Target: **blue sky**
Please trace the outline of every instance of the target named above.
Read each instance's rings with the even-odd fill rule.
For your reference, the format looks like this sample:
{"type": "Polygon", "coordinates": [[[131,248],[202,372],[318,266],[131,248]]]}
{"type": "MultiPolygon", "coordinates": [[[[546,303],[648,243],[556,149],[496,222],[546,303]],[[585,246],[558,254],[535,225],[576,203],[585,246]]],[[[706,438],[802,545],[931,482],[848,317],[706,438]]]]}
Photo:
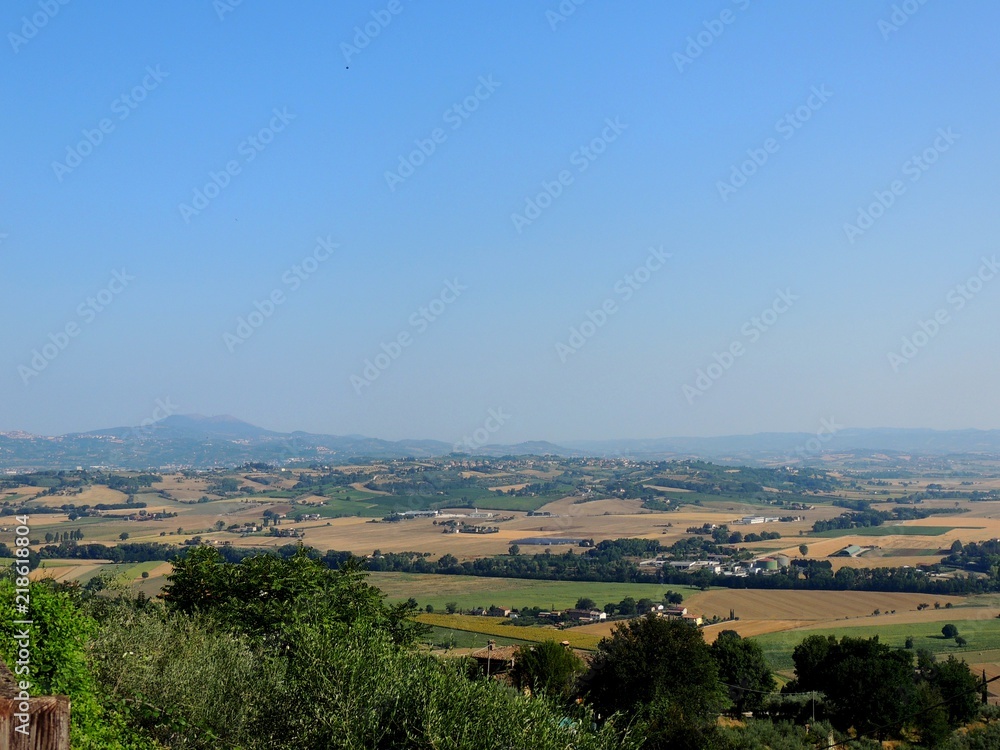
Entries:
{"type": "Polygon", "coordinates": [[[231,414],[272,429],[458,440],[485,424],[491,408],[507,415],[491,439],[504,442],[820,430],[825,417],[850,427],[1000,428],[1000,400],[994,399],[1000,283],[994,268],[1000,105],[992,92],[1000,55],[994,42],[1000,9],[990,2],[824,3],[761,2],[436,4],[414,0],[277,5],[247,0],[100,4],[8,2],[0,13],[2,88],[5,104],[0,202],[1,428],[51,434],[138,422],[158,414],[157,399],[182,413],[231,414]]]}

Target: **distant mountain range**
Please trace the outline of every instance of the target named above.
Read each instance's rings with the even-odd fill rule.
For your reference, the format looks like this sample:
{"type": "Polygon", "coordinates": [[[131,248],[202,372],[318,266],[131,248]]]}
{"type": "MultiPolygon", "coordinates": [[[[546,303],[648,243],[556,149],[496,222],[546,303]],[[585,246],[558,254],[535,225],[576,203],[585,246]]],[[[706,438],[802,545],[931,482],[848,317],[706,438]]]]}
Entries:
{"type": "MultiPolygon", "coordinates": [[[[118,427],[52,437],[18,432],[0,433],[0,470],[73,469],[77,467],[105,467],[126,469],[231,467],[249,461],[283,464],[295,461],[341,463],[362,458],[424,458],[446,455],[458,449],[454,445],[434,440],[410,440],[390,441],[356,435],[338,436],[300,432],[282,433],[264,429],[230,416],[174,415],[148,426],[138,427],[118,427]]],[[[576,454],[549,443],[534,442],[511,446],[484,446],[478,453],[485,455],[576,454]]]]}
{"type": "MultiPolygon", "coordinates": [[[[129,469],[231,467],[251,460],[280,464],[296,461],[342,463],[364,458],[429,458],[459,452],[469,453],[469,449],[435,440],[388,441],[356,435],[336,436],[302,432],[282,433],[261,428],[230,416],[174,415],[146,427],[120,427],[52,437],[16,432],[0,433],[0,470],[74,469],[78,466],[129,469]]],[[[477,456],[527,455],[586,456],[644,459],[704,458],[722,462],[747,464],[812,463],[831,455],[848,454],[858,457],[886,454],[902,459],[910,455],[936,457],[971,454],[1000,457],[1000,430],[840,429],[834,426],[819,433],[765,433],[732,436],[565,442],[562,446],[540,440],[512,445],[485,445],[474,449],[477,456]]]]}

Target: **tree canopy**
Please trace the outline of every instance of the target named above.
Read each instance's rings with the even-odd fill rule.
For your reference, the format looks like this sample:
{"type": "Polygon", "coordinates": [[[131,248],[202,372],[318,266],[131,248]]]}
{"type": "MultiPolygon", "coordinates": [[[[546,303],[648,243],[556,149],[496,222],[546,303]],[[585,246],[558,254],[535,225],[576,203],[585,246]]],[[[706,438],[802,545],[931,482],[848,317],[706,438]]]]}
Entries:
{"type": "Polygon", "coordinates": [[[518,651],[513,672],[514,684],[521,689],[528,689],[535,694],[540,693],[560,701],[569,697],[574,689],[577,676],[584,671],[585,666],[582,660],[569,648],[555,641],[546,641],[539,644],[521,647],[518,651]]]}
{"type": "Polygon", "coordinates": [[[728,704],[724,690],[719,681],[718,668],[700,630],[687,622],[658,617],[651,614],[616,627],[611,636],[601,641],[588,673],[583,677],[583,692],[603,720],[618,712],[647,721],[647,735],[650,748],[701,748],[706,746],[705,738],[713,732],[717,716],[728,704]]]}
{"type": "Polygon", "coordinates": [[[174,569],[162,596],[171,609],[188,614],[202,613],[232,629],[257,636],[276,635],[286,632],[295,622],[351,625],[359,621],[367,621],[385,629],[397,643],[412,643],[424,628],[410,619],[416,608],[412,602],[390,606],[383,603],[383,592],[365,582],[367,576],[357,559],[349,559],[333,571],[303,551],[287,559],[269,555],[259,555],[247,558],[238,563],[226,563],[215,548],[199,547],[173,562],[174,569]]]}
{"type": "Polygon", "coordinates": [[[738,715],[748,711],[758,711],[763,705],[768,694],[776,689],[776,681],[765,659],[763,651],[758,643],[749,639],[743,639],[737,632],[730,630],[721,631],[709,649],[718,666],[720,680],[726,687],[729,698],[733,705],[732,711],[738,715]]]}

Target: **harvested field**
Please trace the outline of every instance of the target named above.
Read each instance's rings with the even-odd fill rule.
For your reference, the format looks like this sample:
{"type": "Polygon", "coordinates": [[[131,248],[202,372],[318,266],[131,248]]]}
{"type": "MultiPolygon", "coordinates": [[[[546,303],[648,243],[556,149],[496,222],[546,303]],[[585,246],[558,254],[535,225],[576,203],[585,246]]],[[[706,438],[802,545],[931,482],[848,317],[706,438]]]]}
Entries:
{"type": "MultiPolygon", "coordinates": [[[[715,589],[686,596],[684,602],[690,613],[700,615],[707,620],[714,616],[727,617],[731,608],[739,619],[704,627],[706,640],[712,642],[721,630],[733,630],[747,637],[803,628],[868,626],[874,623],[889,626],[913,622],[936,622],[949,619],[988,619],[996,616],[998,610],[957,606],[968,603],[963,597],[933,597],[921,594],[890,593],[858,591],[787,591],[715,589]],[[896,615],[871,616],[876,609],[886,613],[896,609],[896,615]],[[919,603],[929,603],[932,608],[917,612],[919,603]],[[943,607],[939,610],[933,609],[934,601],[943,607]],[[944,609],[947,603],[952,603],[953,609],[944,609]]],[[[614,623],[599,623],[574,629],[602,636],[609,635],[614,623]]]]}
{"type": "Polygon", "coordinates": [[[916,610],[919,603],[939,601],[943,605],[948,602],[957,605],[966,601],[961,597],[931,597],[921,594],[857,591],[791,591],[715,589],[710,591],[695,594],[683,602],[691,612],[707,617],[714,615],[726,616],[731,608],[741,620],[804,620],[820,622],[867,616],[875,610],[916,610]]]}

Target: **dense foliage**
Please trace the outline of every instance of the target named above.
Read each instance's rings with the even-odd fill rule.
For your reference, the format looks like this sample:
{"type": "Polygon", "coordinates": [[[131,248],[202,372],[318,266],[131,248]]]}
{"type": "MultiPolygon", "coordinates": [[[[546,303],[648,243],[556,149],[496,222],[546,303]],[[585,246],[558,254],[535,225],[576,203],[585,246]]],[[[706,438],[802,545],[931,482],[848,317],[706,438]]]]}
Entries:
{"type": "Polygon", "coordinates": [[[784,687],[787,692],[815,691],[823,695],[822,710],[836,727],[845,731],[851,728],[881,739],[903,736],[905,730],[912,730],[931,745],[936,744],[953,729],[973,719],[978,713],[981,685],[965,663],[950,657],[945,662],[937,662],[926,652],[918,653],[916,670],[911,652],[895,650],[880,642],[877,636],[871,639],[810,636],[803,640],[793,651],[796,679],[784,687]]]}
{"type": "Polygon", "coordinates": [[[742,638],[737,632],[730,630],[721,631],[710,648],[719,670],[719,677],[728,694],[734,714],[738,716],[748,711],[759,711],[764,705],[767,694],[775,691],[777,684],[766,662],[762,649],[755,641],[742,638]]]}
{"type": "Polygon", "coordinates": [[[583,680],[583,693],[601,718],[620,712],[646,723],[647,741],[645,746],[651,749],[670,748],[697,750],[706,746],[714,732],[716,718],[728,703],[724,689],[718,678],[718,667],[700,631],[685,621],[660,618],[649,615],[617,627],[611,637],[602,641],[588,673],[583,680]]]}

